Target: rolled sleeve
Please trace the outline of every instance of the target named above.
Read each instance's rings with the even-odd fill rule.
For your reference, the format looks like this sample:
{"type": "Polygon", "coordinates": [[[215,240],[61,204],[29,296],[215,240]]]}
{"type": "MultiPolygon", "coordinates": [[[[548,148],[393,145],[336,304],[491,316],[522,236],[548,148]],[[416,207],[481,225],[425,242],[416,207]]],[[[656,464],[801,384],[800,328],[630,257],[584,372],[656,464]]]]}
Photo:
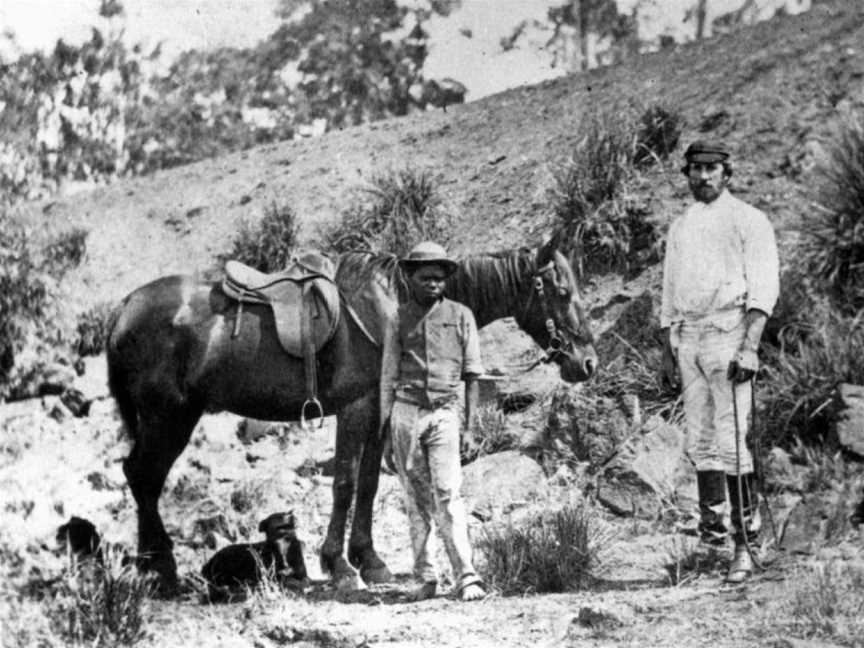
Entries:
{"type": "Polygon", "coordinates": [[[760,210],[754,210],[749,225],[749,232],[744,241],[744,255],[745,277],[747,287],[746,308],[760,310],[770,316],[779,297],[779,259],[774,231],[766,216],[760,210]]]}
{"type": "Polygon", "coordinates": [[[400,346],[398,330],[398,317],[392,317],[387,322],[384,328],[384,334],[380,390],[380,419],[382,423],[389,417],[395,397],[395,390],[399,375],[400,346]]]}
{"type": "Polygon", "coordinates": [[[462,322],[463,326],[463,357],[462,376],[479,375],[485,373],[480,350],[479,335],[475,319],[472,312],[466,308],[463,312],[462,322]]]}

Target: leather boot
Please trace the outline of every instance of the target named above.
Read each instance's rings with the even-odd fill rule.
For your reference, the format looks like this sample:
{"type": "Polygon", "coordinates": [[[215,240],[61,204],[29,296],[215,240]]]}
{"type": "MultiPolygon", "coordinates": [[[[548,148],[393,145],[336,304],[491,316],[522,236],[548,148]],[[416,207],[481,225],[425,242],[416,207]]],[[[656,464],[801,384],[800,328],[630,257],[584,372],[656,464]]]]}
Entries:
{"type": "Polygon", "coordinates": [[[735,547],[734,556],[727,573],[726,582],[733,583],[740,583],[752,576],[753,566],[751,552],[755,547],[761,525],[761,521],[758,509],[758,498],[755,488],[755,482],[753,473],[748,473],[740,476],[734,475],[726,475],[731,505],[731,517],[735,547]]]}
{"type": "Polygon", "coordinates": [[[723,514],[726,501],[726,485],[723,472],[718,470],[697,471],[697,485],[699,500],[700,520],[698,526],[700,540],[705,544],[712,546],[720,546],[726,543],[727,530],[723,520],[723,514]]]}

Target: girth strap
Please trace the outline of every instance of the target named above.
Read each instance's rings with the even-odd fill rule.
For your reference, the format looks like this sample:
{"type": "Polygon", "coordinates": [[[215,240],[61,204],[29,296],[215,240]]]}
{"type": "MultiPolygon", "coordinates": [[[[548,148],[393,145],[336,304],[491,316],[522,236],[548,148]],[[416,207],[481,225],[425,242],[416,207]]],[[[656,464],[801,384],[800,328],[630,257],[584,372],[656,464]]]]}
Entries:
{"type": "MultiPolygon", "coordinates": [[[[323,408],[317,396],[318,389],[316,351],[312,330],[312,317],[311,308],[304,308],[301,312],[301,333],[304,367],[306,398],[301,408],[300,417],[301,426],[305,428],[307,420],[306,413],[308,407],[312,407],[318,412],[312,415],[319,418],[319,428],[323,426],[324,422],[323,408]]],[[[307,280],[303,285],[304,303],[306,294],[311,290],[312,282],[307,280]]],[[[319,308],[316,302],[315,309],[319,308]]]]}

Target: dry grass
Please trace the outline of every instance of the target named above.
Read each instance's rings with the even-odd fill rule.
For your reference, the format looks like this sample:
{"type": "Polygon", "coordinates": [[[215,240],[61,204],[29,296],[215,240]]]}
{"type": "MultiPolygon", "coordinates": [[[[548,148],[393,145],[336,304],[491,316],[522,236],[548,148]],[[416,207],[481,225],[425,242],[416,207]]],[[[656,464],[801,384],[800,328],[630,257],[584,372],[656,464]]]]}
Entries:
{"type": "Polygon", "coordinates": [[[712,549],[706,549],[702,547],[697,539],[685,536],[675,535],[670,540],[667,546],[667,552],[666,561],[664,565],[670,586],[678,587],[685,586],[691,583],[702,575],[715,572],[722,561],[719,551],[712,549]]]}
{"type": "Polygon", "coordinates": [[[520,438],[518,434],[508,427],[505,414],[495,405],[481,407],[477,413],[476,424],[467,432],[462,435],[461,461],[463,465],[475,460],[482,456],[518,447],[520,438]]]}
{"type": "Polygon", "coordinates": [[[502,526],[487,528],[477,545],[477,551],[482,557],[481,573],[487,584],[506,595],[514,594],[573,591],[589,587],[602,563],[602,553],[610,538],[610,533],[598,516],[585,505],[568,505],[556,511],[540,513],[519,524],[509,521],[502,526]]]}
{"type": "Polygon", "coordinates": [[[293,255],[298,242],[299,223],[293,209],[288,205],[278,203],[274,200],[268,205],[260,222],[254,225],[248,222],[242,224],[228,251],[220,255],[220,261],[237,260],[263,272],[274,272],[285,268],[293,255]]]}
{"type": "Polygon", "coordinates": [[[105,342],[107,338],[109,321],[115,305],[108,302],[101,302],[77,316],[76,330],[73,343],[73,348],[79,356],[98,355],[104,350],[105,342]]]}

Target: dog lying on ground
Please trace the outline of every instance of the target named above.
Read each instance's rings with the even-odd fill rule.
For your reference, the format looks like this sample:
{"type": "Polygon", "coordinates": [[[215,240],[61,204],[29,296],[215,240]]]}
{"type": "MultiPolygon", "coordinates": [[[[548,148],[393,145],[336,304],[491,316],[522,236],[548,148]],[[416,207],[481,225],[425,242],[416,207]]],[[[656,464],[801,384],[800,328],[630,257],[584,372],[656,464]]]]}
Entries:
{"type": "Polygon", "coordinates": [[[236,544],[225,547],[212,556],[202,568],[202,575],[207,582],[210,600],[216,602],[230,600],[235,596],[244,592],[247,587],[255,587],[270,573],[280,585],[301,586],[307,582],[307,574],[302,551],[302,544],[296,536],[296,524],[293,512],[272,514],[260,522],[259,531],[265,534],[265,541],[251,544],[236,544]]]}

